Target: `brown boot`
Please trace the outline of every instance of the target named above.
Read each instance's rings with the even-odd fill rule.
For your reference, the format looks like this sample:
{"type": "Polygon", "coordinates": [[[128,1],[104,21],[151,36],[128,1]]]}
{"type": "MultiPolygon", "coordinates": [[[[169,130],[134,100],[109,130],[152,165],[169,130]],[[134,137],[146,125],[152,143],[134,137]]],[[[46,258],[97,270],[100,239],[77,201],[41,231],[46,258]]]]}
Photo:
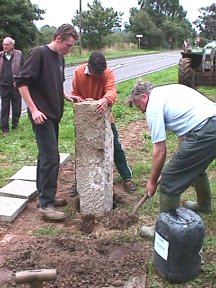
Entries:
{"type": "Polygon", "coordinates": [[[136,190],[136,186],[132,179],[127,179],[125,180],[124,181],[124,186],[125,190],[129,193],[134,193],[136,190]]]}
{"type": "Polygon", "coordinates": [[[64,212],[58,211],[53,207],[49,207],[45,208],[39,208],[39,213],[44,219],[49,220],[60,221],[65,219],[66,218],[66,214],[64,212]]]}
{"type": "MultiPolygon", "coordinates": [[[[62,198],[55,198],[55,204],[54,202],[55,207],[63,207],[67,205],[67,200],[62,198]]],[[[38,200],[37,203],[37,207],[41,206],[40,205],[38,200]]]]}
{"type": "Polygon", "coordinates": [[[73,197],[77,196],[78,194],[76,181],[71,187],[69,191],[70,196],[73,197]]]}

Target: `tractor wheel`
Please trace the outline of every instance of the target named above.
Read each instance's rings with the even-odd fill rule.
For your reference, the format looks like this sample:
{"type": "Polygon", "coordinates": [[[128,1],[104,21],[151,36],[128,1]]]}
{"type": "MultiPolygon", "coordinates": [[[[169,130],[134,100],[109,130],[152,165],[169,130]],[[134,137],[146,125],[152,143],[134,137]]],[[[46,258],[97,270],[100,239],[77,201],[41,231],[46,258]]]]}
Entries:
{"type": "Polygon", "coordinates": [[[179,83],[190,87],[194,87],[193,79],[193,75],[191,65],[191,59],[189,58],[181,58],[179,61],[178,71],[178,75],[179,83]]]}

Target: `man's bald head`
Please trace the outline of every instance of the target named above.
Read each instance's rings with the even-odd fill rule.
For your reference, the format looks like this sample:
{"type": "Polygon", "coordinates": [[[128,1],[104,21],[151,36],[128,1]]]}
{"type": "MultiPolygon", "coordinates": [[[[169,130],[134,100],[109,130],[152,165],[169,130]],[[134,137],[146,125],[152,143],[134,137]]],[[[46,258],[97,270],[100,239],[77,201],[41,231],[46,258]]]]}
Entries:
{"type": "Polygon", "coordinates": [[[14,45],[15,44],[15,40],[13,38],[9,37],[5,37],[3,40],[3,44],[13,44],[14,45]]]}
{"type": "Polygon", "coordinates": [[[3,48],[4,51],[8,53],[11,53],[12,52],[14,48],[15,40],[13,38],[9,37],[5,37],[3,40],[2,44],[3,48]]]}

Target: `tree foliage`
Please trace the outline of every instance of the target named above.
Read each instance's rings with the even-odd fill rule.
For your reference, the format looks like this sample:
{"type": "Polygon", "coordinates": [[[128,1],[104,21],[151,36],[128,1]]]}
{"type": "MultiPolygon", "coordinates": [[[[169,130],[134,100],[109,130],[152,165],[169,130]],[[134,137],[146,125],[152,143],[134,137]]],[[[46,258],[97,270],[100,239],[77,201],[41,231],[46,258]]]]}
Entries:
{"type": "Polygon", "coordinates": [[[25,50],[32,46],[36,39],[38,31],[35,25],[34,26],[34,21],[43,20],[42,16],[46,11],[39,9],[38,5],[32,4],[30,0],[0,0],[0,16],[1,14],[0,23],[0,38],[2,39],[6,36],[10,36],[15,39],[16,43],[16,48],[23,50],[25,50]]]}
{"type": "Polygon", "coordinates": [[[154,18],[157,25],[161,25],[163,21],[169,18],[174,20],[175,19],[181,20],[185,18],[187,12],[184,11],[183,7],[179,4],[179,0],[155,0],[157,1],[151,0],[141,0],[137,2],[141,5],[141,10],[145,10],[152,18],[154,18]]]}
{"type": "Polygon", "coordinates": [[[133,16],[130,19],[130,30],[136,35],[140,35],[144,36],[140,39],[141,41],[141,47],[146,47],[148,48],[157,46],[160,42],[161,36],[160,38],[161,32],[162,32],[160,28],[158,28],[149,15],[146,11],[134,9],[132,12],[133,16]]]}
{"type": "Polygon", "coordinates": [[[187,13],[179,3],[179,0],[139,0],[138,3],[140,6],[140,10],[134,8],[130,9],[130,20],[129,18],[130,25],[126,26],[127,30],[132,31],[136,34],[141,34],[143,35],[141,47],[153,48],[154,47],[167,47],[173,48],[181,46],[185,38],[190,38],[193,32],[192,26],[186,18],[187,13]]]}
{"type": "Polygon", "coordinates": [[[54,33],[57,28],[54,26],[44,25],[44,26],[40,28],[38,35],[37,41],[38,45],[41,45],[49,43],[53,38],[54,33]]]}
{"type": "Polygon", "coordinates": [[[209,40],[215,40],[216,38],[216,5],[214,2],[213,4],[207,7],[203,7],[199,9],[200,15],[196,21],[194,23],[199,30],[199,31],[203,34],[201,35],[209,40]]]}
{"type": "Polygon", "coordinates": [[[91,49],[99,48],[103,47],[104,43],[104,37],[112,33],[113,28],[120,27],[122,13],[115,12],[113,8],[103,8],[99,0],[94,0],[92,5],[88,4],[88,10],[81,12],[81,14],[77,11],[75,16],[72,20],[73,24],[81,29],[82,33],[82,41],[83,45],[91,49]]]}

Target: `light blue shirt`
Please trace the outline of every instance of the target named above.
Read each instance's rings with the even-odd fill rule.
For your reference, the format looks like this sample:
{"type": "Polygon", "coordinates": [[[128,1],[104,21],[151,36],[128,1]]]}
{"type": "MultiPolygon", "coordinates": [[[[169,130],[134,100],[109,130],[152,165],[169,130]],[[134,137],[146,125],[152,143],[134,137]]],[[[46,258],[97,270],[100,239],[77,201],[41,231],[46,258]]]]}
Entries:
{"type": "Polygon", "coordinates": [[[182,136],[194,128],[199,129],[206,123],[209,117],[216,116],[216,107],[215,103],[210,100],[197,91],[193,89],[183,85],[179,84],[171,84],[153,88],[150,95],[149,100],[146,111],[146,118],[148,126],[150,130],[152,141],[154,143],[160,142],[166,140],[166,130],[170,130],[174,132],[177,136],[182,136]]]}

